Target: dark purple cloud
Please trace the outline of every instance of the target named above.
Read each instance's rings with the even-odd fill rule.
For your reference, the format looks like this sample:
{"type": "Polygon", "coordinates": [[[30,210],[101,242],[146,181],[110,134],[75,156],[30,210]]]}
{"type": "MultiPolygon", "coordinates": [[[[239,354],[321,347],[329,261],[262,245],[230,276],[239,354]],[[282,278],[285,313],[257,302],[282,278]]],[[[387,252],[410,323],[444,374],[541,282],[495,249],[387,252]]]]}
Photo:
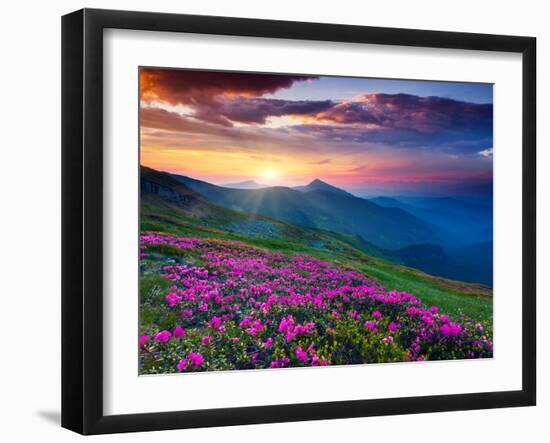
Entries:
{"type": "Polygon", "coordinates": [[[319,113],[328,110],[333,107],[335,103],[329,100],[319,101],[302,100],[298,101],[294,101],[275,99],[256,98],[237,97],[219,100],[211,109],[211,112],[224,117],[235,122],[265,124],[267,118],[292,115],[299,116],[314,116],[319,113]]]}
{"type": "Polygon", "coordinates": [[[260,98],[261,96],[291,87],[295,82],[317,79],[313,76],[278,75],[266,74],[198,71],[144,68],[140,72],[140,96],[145,102],[155,100],[175,105],[186,105],[193,109],[195,119],[228,127],[232,126],[232,122],[264,124],[269,117],[288,115],[312,115],[329,109],[334,103],[330,101],[295,101],[260,98]]]}
{"type": "Polygon", "coordinates": [[[318,120],[348,124],[371,124],[384,128],[415,131],[419,133],[433,134],[444,131],[471,131],[492,133],[492,115],[493,109],[491,104],[484,104],[470,103],[439,97],[422,97],[405,94],[366,94],[358,99],[337,104],[328,110],[317,115],[318,120]]]}
{"type": "Polygon", "coordinates": [[[311,76],[263,74],[255,73],[244,73],[216,71],[200,71],[172,69],[142,68],[140,72],[140,96],[142,100],[151,100],[156,99],[172,104],[183,104],[210,103],[214,97],[222,95],[232,96],[237,95],[256,97],[275,92],[281,89],[289,88],[296,82],[315,79],[319,77],[311,76]]]}

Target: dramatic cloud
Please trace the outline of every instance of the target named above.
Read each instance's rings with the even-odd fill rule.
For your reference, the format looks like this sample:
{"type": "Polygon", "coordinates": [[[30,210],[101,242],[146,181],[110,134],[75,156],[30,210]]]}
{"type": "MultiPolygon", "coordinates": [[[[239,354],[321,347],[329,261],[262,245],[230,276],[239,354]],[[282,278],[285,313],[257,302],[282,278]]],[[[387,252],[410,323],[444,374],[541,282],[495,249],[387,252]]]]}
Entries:
{"type": "Polygon", "coordinates": [[[492,105],[463,102],[439,97],[421,97],[405,94],[366,94],[356,100],[343,102],[324,112],[317,115],[317,119],[339,123],[371,123],[381,127],[399,129],[407,129],[430,134],[448,130],[486,131],[488,133],[492,132],[492,105]]]}
{"type": "Polygon", "coordinates": [[[382,141],[403,140],[410,138],[413,142],[417,141],[431,145],[435,142],[444,144],[451,135],[454,139],[484,139],[492,136],[492,104],[484,104],[470,103],[438,97],[421,97],[404,94],[367,94],[355,100],[346,101],[338,104],[324,112],[316,115],[317,121],[366,126],[373,132],[371,141],[382,141]]]}
{"type": "Polygon", "coordinates": [[[281,89],[289,88],[296,82],[317,79],[313,76],[301,76],[207,71],[200,71],[169,69],[142,68],[140,72],[140,96],[142,100],[160,100],[174,105],[183,104],[209,103],[213,97],[221,95],[238,95],[256,97],[275,92],[281,89]]]}
{"type": "Polygon", "coordinates": [[[268,117],[294,115],[312,115],[327,110],[335,104],[330,101],[295,101],[259,98],[266,94],[290,87],[296,82],[317,79],[310,76],[294,76],[221,72],[202,72],[183,70],[167,70],[143,68],[140,73],[140,97],[142,101],[168,104],[173,106],[184,105],[193,110],[193,118],[224,126],[232,126],[234,122],[252,124],[265,124],[268,117]]]}

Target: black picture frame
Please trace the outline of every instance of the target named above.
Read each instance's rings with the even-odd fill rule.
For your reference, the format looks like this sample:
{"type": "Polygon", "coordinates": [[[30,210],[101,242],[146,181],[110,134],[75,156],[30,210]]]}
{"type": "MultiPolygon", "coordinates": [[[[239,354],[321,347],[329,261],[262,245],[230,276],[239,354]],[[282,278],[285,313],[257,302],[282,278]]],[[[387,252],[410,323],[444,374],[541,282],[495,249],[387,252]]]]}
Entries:
{"type": "Polygon", "coordinates": [[[536,38],[525,37],[401,29],[204,16],[84,9],[64,16],[62,20],[62,426],[82,434],[94,434],[342,418],[536,405],[536,82],[536,38]],[[264,406],[106,416],[103,412],[103,301],[102,297],[103,237],[103,150],[102,146],[103,130],[103,30],[109,28],[306,40],[508,52],[522,54],[523,74],[522,166],[523,176],[522,389],[515,391],[462,394],[264,406]]]}

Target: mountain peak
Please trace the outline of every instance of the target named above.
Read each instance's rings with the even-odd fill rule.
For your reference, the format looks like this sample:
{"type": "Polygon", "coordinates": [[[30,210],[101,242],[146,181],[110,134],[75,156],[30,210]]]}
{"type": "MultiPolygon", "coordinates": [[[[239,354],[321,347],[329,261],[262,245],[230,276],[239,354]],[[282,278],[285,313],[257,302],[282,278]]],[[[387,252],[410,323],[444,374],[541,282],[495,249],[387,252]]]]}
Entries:
{"type": "Polygon", "coordinates": [[[318,191],[325,191],[335,193],[342,195],[352,196],[353,195],[344,190],[340,188],[334,186],[318,178],[316,178],[308,184],[304,186],[298,186],[293,189],[303,192],[318,191]]]}
{"type": "Polygon", "coordinates": [[[321,185],[332,186],[318,178],[316,178],[310,182],[307,186],[316,186],[321,185]]]}

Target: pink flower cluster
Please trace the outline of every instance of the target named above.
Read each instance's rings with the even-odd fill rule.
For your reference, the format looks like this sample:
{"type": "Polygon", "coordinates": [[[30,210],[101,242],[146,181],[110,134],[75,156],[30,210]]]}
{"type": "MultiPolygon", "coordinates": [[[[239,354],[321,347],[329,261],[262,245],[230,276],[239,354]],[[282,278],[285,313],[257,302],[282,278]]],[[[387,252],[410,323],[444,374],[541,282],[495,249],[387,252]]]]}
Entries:
{"type": "Polygon", "coordinates": [[[177,365],[177,369],[181,372],[193,368],[198,369],[203,365],[204,361],[204,357],[198,353],[190,352],[187,357],[188,358],[183,358],[179,361],[177,365]]]}
{"type": "Polygon", "coordinates": [[[284,334],[285,340],[288,342],[292,341],[296,335],[304,335],[311,334],[315,329],[315,323],[311,321],[303,325],[296,324],[292,315],[287,315],[289,316],[283,318],[280,323],[277,331],[282,334],[284,334]]]}
{"type": "Polygon", "coordinates": [[[155,247],[172,247],[194,257],[190,262],[180,259],[156,268],[164,278],[171,282],[160,309],[164,318],[176,318],[176,324],[170,329],[145,329],[139,341],[142,357],[150,363],[151,371],[167,371],[163,366],[175,354],[180,358],[170,367],[177,371],[264,367],[275,368],[305,365],[312,366],[389,361],[471,358],[492,357],[492,343],[483,325],[463,319],[458,322],[440,313],[438,307],[424,307],[420,299],[406,292],[389,291],[353,268],[340,266],[301,254],[291,255],[263,250],[240,242],[179,237],[150,232],[141,236],[142,263],[153,263],[155,247]]]}

